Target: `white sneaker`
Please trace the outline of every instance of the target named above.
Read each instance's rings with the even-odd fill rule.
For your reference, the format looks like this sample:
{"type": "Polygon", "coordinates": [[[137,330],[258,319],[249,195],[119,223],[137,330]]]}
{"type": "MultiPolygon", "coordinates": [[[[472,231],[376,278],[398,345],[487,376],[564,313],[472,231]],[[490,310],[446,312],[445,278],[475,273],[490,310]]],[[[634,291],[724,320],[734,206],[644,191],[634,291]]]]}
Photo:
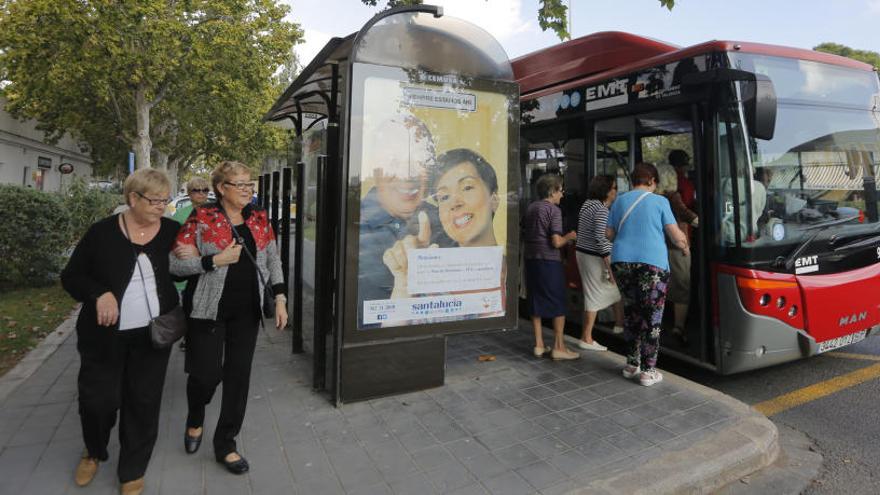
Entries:
{"type": "Polygon", "coordinates": [[[580,339],[577,344],[581,349],[589,350],[594,351],[606,351],[607,347],[602,345],[595,341],[588,343],[580,339]]]}
{"type": "Polygon", "coordinates": [[[663,377],[659,371],[655,369],[653,369],[646,371],[642,372],[639,378],[640,384],[644,386],[651,386],[662,381],[663,377]]]}
{"type": "Polygon", "coordinates": [[[550,348],[544,347],[534,347],[533,350],[533,355],[536,357],[540,358],[542,357],[549,352],[550,352],[550,348]]]}
{"type": "Polygon", "coordinates": [[[640,373],[640,368],[635,366],[629,365],[622,369],[622,374],[625,378],[630,379],[637,377],[640,373]]]}
{"type": "Polygon", "coordinates": [[[624,332],[624,328],[621,326],[615,325],[612,330],[612,333],[615,334],[621,334],[624,332]]]}

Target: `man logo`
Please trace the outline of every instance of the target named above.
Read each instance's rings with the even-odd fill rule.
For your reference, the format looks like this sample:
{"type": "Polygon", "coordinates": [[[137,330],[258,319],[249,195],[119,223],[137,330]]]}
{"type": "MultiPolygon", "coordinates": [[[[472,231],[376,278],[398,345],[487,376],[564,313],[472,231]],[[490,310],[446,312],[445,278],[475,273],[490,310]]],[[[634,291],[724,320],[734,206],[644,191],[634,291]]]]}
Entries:
{"type": "Polygon", "coordinates": [[[868,313],[866,312],[856,313],[848,316],[844,316],[839,319],[839,326],[843,327],[866,320],[868,313]]]}

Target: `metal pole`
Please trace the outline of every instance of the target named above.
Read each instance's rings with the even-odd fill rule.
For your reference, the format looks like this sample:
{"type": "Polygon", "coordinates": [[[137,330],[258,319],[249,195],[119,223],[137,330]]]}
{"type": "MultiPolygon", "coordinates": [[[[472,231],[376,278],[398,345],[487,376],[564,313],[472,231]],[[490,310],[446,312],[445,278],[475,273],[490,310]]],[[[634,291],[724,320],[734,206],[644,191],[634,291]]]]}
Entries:
{"type": "Polygon", "coordinates": [[[271,218],[274,231],[276,235],[279,233],[280,221],[279,201],[280,199],[280,177],[281,175],[279,171],[272,172],[271,203],[271,218]]]}
{"type": "Polygon", "coordinates": [[[296,214],[294,234],[294,263],[293,286],[293,318],[292,353],[303,353],[303,347],[303,275],[303,236],[307,215],[305,165],[302,161],[296,164],[296,214]]]}

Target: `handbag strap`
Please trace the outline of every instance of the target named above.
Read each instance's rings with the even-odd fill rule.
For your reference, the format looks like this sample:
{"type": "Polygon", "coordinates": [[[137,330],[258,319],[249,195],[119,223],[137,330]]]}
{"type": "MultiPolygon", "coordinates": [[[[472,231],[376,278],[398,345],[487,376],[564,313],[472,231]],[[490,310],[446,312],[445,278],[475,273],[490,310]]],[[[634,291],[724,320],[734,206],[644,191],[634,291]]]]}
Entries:
{"type": "Polygon", "coordinates": [[[632,212],[637,205],[646,197],[652,193],[649,191],[647,191],[637,199],[628,209],[620,221],[618,225],[617,232],[620,232],[625,222],[632,212]]]}
{"type": "MultiPolygon", "coordinates": [[[[150,320],[154,319],[151,309],[148,292],[145,283],[143,272],[139,260],[139,255],[132,245],[132,251],[134,255],[136,265],[139,271],[142,288],[145,296],[145,300],[150,320]]],[[[124,235],[131,245],[132,244],[130,235],[127,228],[127,224],[124,215],[120,213],[120,217],[122,220],[124,235]]]]}
{"type": "MultiPolygon", "coordinates": [[[[233,236],[239,243],[246,254],[255,267],[261,286],[272,288],[268,283],[267,277],[264,277],[258,265],[254,256],[250,251],[241,235],[237,232],[230,218],[221,206],[220,210],[229,223],[233,236]]],[[[246,225],[245,221],[244,225],[246,225]]]]}

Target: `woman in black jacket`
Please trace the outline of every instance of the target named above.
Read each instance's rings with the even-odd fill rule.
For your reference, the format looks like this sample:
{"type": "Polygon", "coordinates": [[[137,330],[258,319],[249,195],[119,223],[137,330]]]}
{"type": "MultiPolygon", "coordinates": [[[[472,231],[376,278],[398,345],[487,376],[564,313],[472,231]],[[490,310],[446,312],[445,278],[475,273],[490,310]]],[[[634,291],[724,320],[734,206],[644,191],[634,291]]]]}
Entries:
{"type": "Polygon", "coordinates": [[[120,450],[117,474],[123,495],[141,494],[144,486],[143,478],[158,434],[158,419],[169,350],[152,347],[148,329],[150,319],[173,309],[179,302],[169,271],[168,255],[179,227],[175,221],[162,216],[169,201],[170,183],[165,173],[152,169],[141,169],[129,176],[124,183],[124,197],[130,209],[94,223],[78,244],[61,275],[62,284],[72,297],[83,303],[77,322],[77,347],[81,361],[78,379],[78,400],[85,450],[75,473],[76,485],[85,486],[93,479],[99,463],[108,459],[107,444],[119,411],[120,423],[119,434],[120,450]]]}

